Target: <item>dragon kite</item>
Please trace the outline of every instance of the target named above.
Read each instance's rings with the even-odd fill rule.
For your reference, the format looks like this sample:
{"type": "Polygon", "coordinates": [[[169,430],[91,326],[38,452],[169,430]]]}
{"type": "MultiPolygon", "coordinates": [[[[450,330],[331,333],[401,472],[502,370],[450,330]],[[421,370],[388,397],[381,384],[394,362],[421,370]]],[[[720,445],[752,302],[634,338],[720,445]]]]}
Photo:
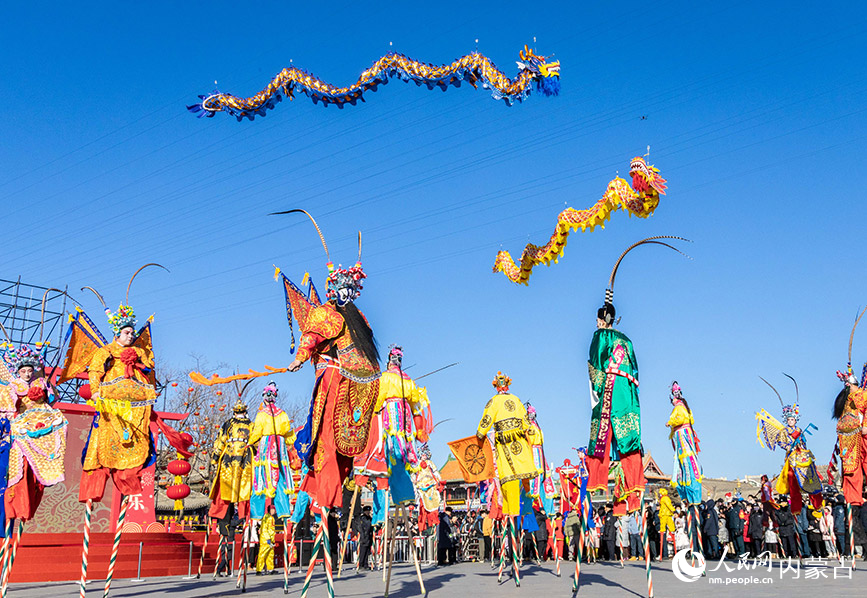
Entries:
{"type": "Polygon", "coordinates": [[[508,251],[501,250],[497,254],[493,270],[502,272],[514,283],[527,284],[534,267],[539,264],[549,265],[552,260],[556,262],[563,254],[570,232],[580,228],[583,233],[589,229],[591,233],[598,224],[603,227],[612,213],[622,209],[641,218],[646,218],[653,214],[659,202],[660,194],[665,195],[666,180],[659,175],[659,170],[652,165],[647,165],[643,157],[635,157],[630,164],[630,174],[632,178],[632,188],[624,179],[617,177],[610,181],[602,198],[589,209],[578,210],[569,207],[559,214],[555,231],[546,245],[540,247],[529,242],[522,252],[519,265],[515,263],[508,251]]]}
{"type": "Polygon", "coordinates": [[[437,87],[444,91],[451,85],[459,87],[464,80],[475,88],[479,82],[483,88],[490,88],[493,99],[505,101],[507,105],[522,101],[529,96],[533,88],[547,96],[558,95],[560,87],[559,75],[560,61],[547,62],[547,57],[538,55],[526,45],[517,63],[519,71],[515,79],[510,79],[483,54],[474,52],[445,65],[436,66],[419,62],[399,53],[390,53],[380,58],[369,68],[362,72],[358,80],[348,87],[336,87],[297,67],[284,68],[261,92],[246,99],[217,91],[207,95],[199,95],[200,101],[187,109],[199,117],[212,117],[218,112],[227,112],[239,121],[246,117],[252,121],[256,115],[263,116],[285,97],[294,99],[296,91],[307,95],[315,104],[320,102],[325,106],[333,104],[342,109],[347,103],[353,105],[363,100],[364,91],[376,91],[378,86],[386,84],[392,78],[427,86],[431,90],[437,87]]]}

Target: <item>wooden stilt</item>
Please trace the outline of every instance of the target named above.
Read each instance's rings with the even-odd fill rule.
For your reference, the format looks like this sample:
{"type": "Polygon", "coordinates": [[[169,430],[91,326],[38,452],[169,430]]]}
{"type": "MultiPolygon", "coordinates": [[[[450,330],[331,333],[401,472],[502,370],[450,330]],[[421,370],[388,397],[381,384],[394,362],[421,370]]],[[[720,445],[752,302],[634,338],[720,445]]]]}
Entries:
{"type": "Polygon", "coordinates": [[[383,574],[383,582],[386,582],[387,570],[386,564],[387,558],[387,554],[389,522],[389,493],[386,488],[385,495],[385,518],[383,536],[382,558],[383,574]]]}
{"type": "Polygon", "coordinates": [[[340,579],[346,551],[349,539],[357,498],[359,491],[357,483],[353,492],[348,519],[341,550],[338,561],[337,578],[340,579]]]}
{"type": "Polygon", "coordinates": [[[411,531],[409,518],[406,511],[405,507],[400,506],[403,520],[408,537],[409,545],[409,549],[412,555],[412,559],[414,564],[421,591],[422,596],[426,596],[427,594],[422,575],[416,549],[411,531]]]}
{"type": "Polygon", "coordinates": [[[106,580],[104,588],[103,598],[107,598],[109,594],[115,568],[123,526],[129,502],[129,496],[124,496],[121,505],[116,527],[115,536],[112,548],[106,580]]]}
{"type": "MultiPolygon", "coordinates": [[[[87,569],[88,563],[89,539],[92,515],[92,508],[93,502],[91,498],[86,501],[85,522],[82,553],[82,560],[80,584],[80,598],[84,598],[86,590],[87,569]]],[[[10,532],[7,532],[7,542],[8,538],[10,532]]]]}
{"type": "Polygon", "coordinates": [[[211,519],[212,518],[208,517],[206,527],[205,536],[196,577],[198,580],[201,576],[203,566],[208,544],[209,536],[211,532],[211,519]]]}
{"type": "MultiPolygon", "coordinates": [[[[288,594],[289,558],[290,560],[289,542],[287,541],[288,531],[291,526],[290,518],[286,517],[282,519],[284,523],[283,542],[283,547],[284,557],[283,561],[284,583],[284,594],[288,594]]],[[[294,531],[292,537],[294,540],[294,531]]]]}

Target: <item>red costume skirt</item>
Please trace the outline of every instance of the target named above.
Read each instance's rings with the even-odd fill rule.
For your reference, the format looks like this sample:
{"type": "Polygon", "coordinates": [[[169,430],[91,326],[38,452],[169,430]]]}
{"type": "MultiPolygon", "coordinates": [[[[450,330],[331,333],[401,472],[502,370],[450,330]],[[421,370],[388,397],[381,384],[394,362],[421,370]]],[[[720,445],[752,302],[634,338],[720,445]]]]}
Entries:
{"type": "Polygon", "coordinates": [[[324,394],[325,402],[323,411],[316,435],[313,463],[301,485],[301,490],[307,492],[319,506],[329,508],[342,506],[342,495],[343,483],[352,471],[353,458],[340,454],[337,449],[333,428],[337,398],[341,381],[349,382],[341,376],[338,369],[329,367],[324,372],[317,388],[317,399],[324,394]]]}
{"type": "Polygon", "coordinates": [[[855,471],[848,473],[844,472],[842,483],[845,500],[849,505],[862,505],[864,501],[862,490],[865,478],[867,475],[867,437],[862,435],[860,438],[860,461],[857,465],[855,471]]]}

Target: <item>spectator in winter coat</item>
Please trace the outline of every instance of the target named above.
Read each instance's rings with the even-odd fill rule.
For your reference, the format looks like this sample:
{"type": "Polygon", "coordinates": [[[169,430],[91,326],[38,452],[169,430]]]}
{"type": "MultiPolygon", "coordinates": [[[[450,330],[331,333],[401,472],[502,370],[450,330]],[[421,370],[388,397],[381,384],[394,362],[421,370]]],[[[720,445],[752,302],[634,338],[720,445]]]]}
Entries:
{"type": "Polygon", "coordinates": [[[792,513],[795,521],[795,529],[800,541],[800,547],[803,557],[810,558],[812,554],[810,547],[809,539],[807,534],[809,525],[808,512],[808,508],[802,508],[802,510],[797,514],[792,513]]]}
{"type": "Polygon", "coordinates": [[[641,545],[642,546],[638,516],[636,513],[631,513],[626,516],[626,530],[628,534],[630,554],[629,560],[637,560],[642,553],[641,545]]]}
{"type": "Polygon", "coordinates": [[[452,508],[448,508],[439,514],[438,536],[437,541],[438,550],[437,559],[438,565],[455,564],[457,547],[453,542],[453,538],[456,534],[456,531],[451,520],[452,512],[452,508]]]}
{"type": "Polygon", "coordinates": [[[836,542],[838,553],[849,557],[849,543],[847,539],[845,499],[842,495],[838,495],[832,510],[833,522],[833,530],[836,542]]]}
{"type": "Polygon", "coordinates": [[[781,498],[779,502],[780,504],[779,508],[776,512],[776,517],[778,524],[778,530],[780,538],[780,545],[782,549],[784,557],[792,557],[799,556],[797,549],[797,543],[795,539],[795,519],[789,509],[787,498],[781,498]]]}
{"type": "Polygon", "coordinates": [[[742,554],[746,553],[743,537],[744,527],[744,523],[741,517],[742,509],[742,505],[740,501],[735,501],[726,513],[726,526],[728,529],[730,539],[734,545],[735,557],[742,554]]]}
{"type": "Polygon", "coordinates": [[[610,505],[606,512],[603,527],[603,537],[608,554],[608,560],[617,560],[617,555],[615,546],[617,538],[617,518],[614,516],[613,509],[610,505]]]}
{"type": "Polygon", "coordinates": [[[718,541],[719,529],[719,516],[716,510],[714,500],[708,499],[704,504],[702,527],[702,533],[707,537],[707,544],[708,556],[711,558],[718,558],[719,554],[719,545],[718,541]]]}
{"type": "Polygon", "coordinates": [[[763,511],[759,505],[753,504],[750,510],[748,523],[749,527],[748,531],[748,535],[750,539],[750,555],[754,557],[758,555],[762,550],[764,534],[763,521],[763,511]]]}
{"type": "Polygon", "coordinates": [[[371,512],[371,507],[368,505],[364,505],[361,516],[354,520],[355,530],[358,534],[358,544],[359,548],[358,565],[359,570],[364,570],[369,568],[369,558],[373,540],[373,530],[371,512]]]}

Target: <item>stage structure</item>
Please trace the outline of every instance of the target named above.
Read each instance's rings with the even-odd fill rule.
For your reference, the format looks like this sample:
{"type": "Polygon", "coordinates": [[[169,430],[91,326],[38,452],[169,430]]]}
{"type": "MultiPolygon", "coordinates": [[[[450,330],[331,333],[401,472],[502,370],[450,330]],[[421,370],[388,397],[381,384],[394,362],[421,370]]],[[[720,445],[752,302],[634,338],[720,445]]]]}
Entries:
{"type": "MultiPolygon", "coordinates": [[[[0,320],[15,344],[25,343],[31,346],[40,340],[40,324],[42,320],[42,300],[45,295],[44,331],[41,338],[50,343],[46,358],[49,370],[60,366],[67,305],[71,306],[76,302],[68,296],[66,285],[62,288],[51,288],[23,283],[20,277],[14,281],[0,279],[0,320]]],[[[58,388],[58,400],[70,402],[79,402],[77,381],[76,381],[58,388]]],[[[47,370],[46,374],[53,376],[53,372],[47,370]]]]}

